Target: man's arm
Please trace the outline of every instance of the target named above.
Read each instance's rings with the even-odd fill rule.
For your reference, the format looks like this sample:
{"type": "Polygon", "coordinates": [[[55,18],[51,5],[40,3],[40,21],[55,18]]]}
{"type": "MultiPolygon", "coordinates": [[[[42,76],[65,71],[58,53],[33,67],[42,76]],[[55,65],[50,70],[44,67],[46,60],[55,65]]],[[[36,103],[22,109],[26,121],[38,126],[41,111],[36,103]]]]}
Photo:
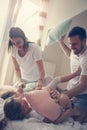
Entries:
{"type": "Polygon", "coordinates": [[[66,82],[77,76],[79,76],[81,72],[81,68],[80,67],[76,70],[78,71],[73,72],[73,73],[62,76],[61,76],[60,80],[61,78],[61,82],[66,82]]]}
{"type": "Polygon", "coordinates": [[[81,75],[80,79],[79,84],[70,90],[66,91],[65,93],[71,98],[78,95],[79,94],[84,91],[85,91],[86,88],[87,90],[87,75],[81,75]]]}
{"type": "Polygon", "coordinates": [[[79,67],[77,71],[73,73],[62,76],[58,77],[55,77],[48,85],[48,86],[58,90],[58,91],[62,91],[62,89],[56,85],[60,84],[58,83],[66,82],[77,76],[79,76],[81,72],[81,68],[79,67]]]}
{"type": "Polygon", "coordinates": [[[69,57],[70,57],[71,51],[71,50],[64,42],[64,40],[65,36],[63,36],[60,41],[61,48],[62,48],[65,54],[69,57]]]}

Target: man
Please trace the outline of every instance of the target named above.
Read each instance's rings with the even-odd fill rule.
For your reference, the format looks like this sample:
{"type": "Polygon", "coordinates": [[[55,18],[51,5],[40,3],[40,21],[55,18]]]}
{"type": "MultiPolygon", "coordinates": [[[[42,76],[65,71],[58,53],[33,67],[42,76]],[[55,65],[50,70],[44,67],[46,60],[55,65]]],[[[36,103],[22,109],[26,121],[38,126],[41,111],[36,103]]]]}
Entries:
{"type": "Polygon", "coordinates": [[[64,36],[61,40],[61,44],[60,44],[63,49],[68,56],[70,57],[70,61],[71,73],[76,71],[79,66],[80,66],[81,70],[81,72],[80,76],[74,78],[70,80],[67,87],[67,91],[65,92],[70,98],[75,97],[77,98],[77,100],[75,104],[74,105],[75,107],[79,107],[86,112],[87,112],[87,54],[86,37],[86,32],[84,28],[80,27],[75,27],[69,32],[68,36],[68,40],[70,48],[64,43],[64,36]]]}

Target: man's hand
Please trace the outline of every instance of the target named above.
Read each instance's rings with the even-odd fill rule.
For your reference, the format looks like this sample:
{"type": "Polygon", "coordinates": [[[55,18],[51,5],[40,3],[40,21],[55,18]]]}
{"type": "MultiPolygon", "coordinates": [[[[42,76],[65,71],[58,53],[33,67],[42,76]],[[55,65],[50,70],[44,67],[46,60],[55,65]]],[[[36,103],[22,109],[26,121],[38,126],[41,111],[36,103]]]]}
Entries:
{"type": "Polygon", "coordinates": [[[60,42],[60,43],[64,43],[64,38],[65,40],[66,35],[65,35],[61,37],[60,42]]]}

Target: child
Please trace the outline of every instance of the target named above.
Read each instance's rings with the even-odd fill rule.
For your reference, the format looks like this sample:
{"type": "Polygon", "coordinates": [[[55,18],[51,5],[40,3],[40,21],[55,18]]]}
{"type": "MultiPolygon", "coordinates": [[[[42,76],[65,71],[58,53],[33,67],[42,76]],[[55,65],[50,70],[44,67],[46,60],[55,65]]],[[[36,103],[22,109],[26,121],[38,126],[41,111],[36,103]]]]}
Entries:
{"type": "MultiPolygon", "coordinates": [[[[67,95],[58,93],[59,97],[59,104],[57,104],[56,105],[55,100],[51,99],[49,91],[51,90],[49,89],[56,88],[58,83],[58,82],[63,81],[67,78],[60,77],[62,78],[55,78],[47,87],[43,87],[45,88],[41,90],[35,90],[25,94],[26,99],[20,96],[21,97],[15,98],[11,98],[7,100],[4,106],[4,111],[6,118],[10,119],[11,120],[20,120],[25,118],[27,114],[28,115],[31,112],[32,108],[36,108],[34,107],[34,103],[32,103],[32,99],[31,96],[33,92],[35,92],[37,96],[39,92],[40,94],[41,92],[40,96],[43,96],[43,99],[45,99],[44,104],[42,102],[43,102],[40,97],[39,100],[41,103],[38,104],[40,104],[39,108],[37,104],[36,109],[37,107],[36,111],[38,111],[40,113],[38,110],[38,107],[41,112],[40,108],[43,108],[43,106],[40,105],[44,105],[44,111],[45,109],[45,108],[48,104],[50,100],[51,101],[51,105],[56,108],[57,107],[56,111],[57,110],[58,110],[57,113],[56,118],[55,115],[53,120],[52,118],[54,117],[51,117],[49,118],[49,111],[53,113],[53,115],[55,111],[54,109],[54,112],[52,112],[53,109],[52,108],[48,106],[48,110],[46,110],[47,113],[42,113],[42,114],[45,118],[44,117],[44,121],[48,121],[45,119],[49,119],[49,123],[50,122],[57,123],[61,122],[67,118],[69,116],[73,115],[74,113],[71,107],[71,102],[68,97],[67,95]],[[46,100],[44,94],[42,95],[42,94],[45,90],[45,95],[46,93],[48,97],[47,96],[46,100]],[[29,103],[31,102],[31,107],[29,103]],[[48,103],[46,102],[47,100],[48,99],[48,103]],[[65,101],[63,104],[64,99],[65,101]],[[53,102],[54,106],[52,104],[53,102]],[[67,109],[68,111],[68,112],[66,111],[67,109]],[[48,114],[47,116],[45,115],[48,114]],[[54,82],[55,81],[57,82],[54,82]]],[[[74,72],[74,73],[67,76],[68,77],[67,80],[68,80],[78,75],[79,75],[80,72],[78,71],[76,72],[74,72]]],[[[33,96],[35,100],[36,99],[35,95],[34,97],[33,95],[32,98],[33,96]]]]}

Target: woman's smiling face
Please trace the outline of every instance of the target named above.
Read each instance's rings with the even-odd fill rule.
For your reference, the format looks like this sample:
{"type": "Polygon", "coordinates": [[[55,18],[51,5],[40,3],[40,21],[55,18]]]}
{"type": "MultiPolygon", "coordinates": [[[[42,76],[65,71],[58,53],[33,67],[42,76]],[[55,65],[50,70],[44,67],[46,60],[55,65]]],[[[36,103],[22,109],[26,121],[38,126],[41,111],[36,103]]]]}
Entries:
{"type": "Polygon", "coordinates": [[[12,38],[10,39],[13,45],[17,47],[19,51],[20,50],[23,49],[24,44],[24,40],[20,37],[15,37],[17,38],[12,38]]]}

